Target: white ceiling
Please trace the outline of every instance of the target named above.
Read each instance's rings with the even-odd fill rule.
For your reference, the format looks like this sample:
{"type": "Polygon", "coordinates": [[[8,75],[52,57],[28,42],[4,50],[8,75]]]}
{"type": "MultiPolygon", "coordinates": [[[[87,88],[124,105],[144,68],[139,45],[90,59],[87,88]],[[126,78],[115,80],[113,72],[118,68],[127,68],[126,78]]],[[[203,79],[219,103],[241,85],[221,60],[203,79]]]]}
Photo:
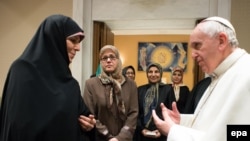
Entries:
{"type": "Polygon", "coordinates": [[[190,34],[191,30],[194,28],[196,19],[167,19],[165,20],[118,20],[114,20],[104,21],[110,28],[115,35],[138,34],[190,34]]]}
{"type": "Polygon", "coordinates": [[[196,19],[203,17],[207,17],[210,13],[211,7],[218,7],[211,4],[218,0],[172,0],[104,0],[92,0],[92,18],[93,20],[105,22],[111,29],[114,34],[175,34],[189,34],[194,27],[196,19]]]}
{"type": "Polygon", "coordinates": [[[111,29],[114,34],[154,34],[189,34],[194,27],[196,19],[202,18],[214,15],[222,16],[229,19],[230,15],[231,0],[92,0],[92,20],[101,21],[106,23],[111,29]]]}

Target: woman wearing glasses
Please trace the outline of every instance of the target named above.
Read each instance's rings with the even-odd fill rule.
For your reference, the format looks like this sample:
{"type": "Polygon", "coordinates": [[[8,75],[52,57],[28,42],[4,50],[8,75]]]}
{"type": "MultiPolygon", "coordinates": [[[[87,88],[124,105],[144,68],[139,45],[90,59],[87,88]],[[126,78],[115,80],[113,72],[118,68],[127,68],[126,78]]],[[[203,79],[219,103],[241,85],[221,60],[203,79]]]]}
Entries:
{"type": "Polygon", "coordinates": [[[124,67],[122,71],[123,75],[133,80],[135,80],[135,71],[134,67],[130,65],[131,66],[128,66],[124,67]]]}
{"type": "Polygon", "coordinates": [[[133,80],[127,79],[122,75],[122,65],[119,53],[116,47],[109,45],[105,45],[100,51],[100,64],[102,69],[101,73],[98,77],[94,77],[87,80],[85,84],[84,96],[84,100],[86,104],[92,113],[96,118],[96,127],[97,133],[96,137],[98,141],[132,141],[132,140],[136,125],[138,112],[138,99],[134,96],[137,95],[137,86],[133,80]]]}
{"type": "Polygon", "coordinates": [[[171,87],[168,85],[161,82],[163,71],[161,65],[156,63],[152,63],[147,67],[146,71],[146,75],[148,79],[148,84],[143,85],[138,87],[139,112],[138,119],[137,128],[135,136],[135,140],[138,141],[166,141],[166,136],[162,135],[157,128],[154,123],[152,117],[152,110],[155,109],[158,116],[162,118],[160,103],[164,103],[165,106],[171,109],[172,102],[176,100],[174,96],[171,92],[171,87]]]}

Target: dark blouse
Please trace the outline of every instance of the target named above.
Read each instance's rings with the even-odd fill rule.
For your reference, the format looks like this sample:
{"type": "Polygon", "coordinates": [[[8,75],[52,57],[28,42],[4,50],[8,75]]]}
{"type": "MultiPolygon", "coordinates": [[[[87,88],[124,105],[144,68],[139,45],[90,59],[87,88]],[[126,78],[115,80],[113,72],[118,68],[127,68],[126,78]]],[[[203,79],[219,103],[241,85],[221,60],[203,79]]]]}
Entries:
{"type": "Polygon", "coordinates": [[[185,108],[184,113],[189,114],[193,114],[202,96],[207,88],[211,82],[211,78],[210,77],[206,77],[208,78],[205,78],[198,82],[192,90],[191,93],[188,98],[187,103],[185,108]]]}
{"type": "MultiPolygon", "coordinates": [[[[144,98],[147,91],[151,86],[150,84],[146,84],[139,87],[138,88],[138,92],[139,108],[139,112],[137,125],[137,129],[134,140],[139,141],[166,141],[166,136],[163,136],[163,135],[159,138],[148,138],[143,136],[141,132],[142,132],[142,130],[146,128],[147,129],[152,131],[157,129],[157,128],[152,119],[148,127],[144,124],[144,106],[143,108],[144,102],[144,98]]],[[[159,91],[158,89],[159,94],[158,101],[155,108],[156,113],[159,117],[159,118],[163,119],[162,115],[162,111],[160,107],[160,103],[164,103],[164,104],[167,108],[172,109],[172,102],[175,101],[175,96],[171,92],[171,88],[170,86],[165,84],[161,84],[160,86],[159,84],[159,91]]]]}
{"type": "MultiPolygon", "coordinates": [[[[183,113],[184,112],[188,97],[190,94],[189,88],[186,86],[180,86],[179,98],[177,102],[177,107],[180,113],[183,113]]],[[[175,95],[174,91],[174,87],[173,89],[172,84],[169,84],[169,85],[171,88],[171,94],[172,92],[174,96],[175,95]]]]}

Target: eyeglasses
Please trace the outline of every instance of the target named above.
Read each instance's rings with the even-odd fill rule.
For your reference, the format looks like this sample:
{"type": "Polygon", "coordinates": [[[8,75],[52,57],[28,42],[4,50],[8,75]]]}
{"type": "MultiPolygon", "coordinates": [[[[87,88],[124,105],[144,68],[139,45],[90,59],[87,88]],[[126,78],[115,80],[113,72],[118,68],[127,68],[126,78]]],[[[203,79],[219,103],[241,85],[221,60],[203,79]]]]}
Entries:
{"type": "Polygon", "coordinates": [[[136,73],[132,72],[126,72],[126,75],[134,75],[136,73]]]}
{"type": "Polygon", "coordinates": [[[113,61],[117,59],[116,56],[111,55],[109,56],[105,56],[101,58],[101,61],[106,62],[107,62],[109,58],[112,62],[113,61]]]}

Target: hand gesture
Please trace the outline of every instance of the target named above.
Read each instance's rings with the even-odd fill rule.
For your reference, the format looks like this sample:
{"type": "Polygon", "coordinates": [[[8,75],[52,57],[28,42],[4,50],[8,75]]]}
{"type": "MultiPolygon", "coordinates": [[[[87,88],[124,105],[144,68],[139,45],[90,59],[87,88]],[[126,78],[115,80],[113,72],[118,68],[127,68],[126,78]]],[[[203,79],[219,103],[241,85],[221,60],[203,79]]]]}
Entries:
{"type": "Polygon", "coordinates": [[[80,124],[83,130],[84,129],[85,131],[89,131],[94,128],[94,127],[96,123],[96,119],[93,117],[95,116],[90,114],[88,117],[81,115],[80,116],[78,119],[80,124]]]}
{"type": "Polygon", "coordinates": [[[173,102],[172,107],[173,110],[170,110],[167,108],[165,106],[162,102],[161,105],[160,104],[162,110],[163,120],[160,119],[156,114],[155,110],[154,109],[152,114],[154,122],[158,129],[163,135],[167,136],[171,127],[175,124],[179,124],[180,122],[180,114],[177,108],[176,103],[177,102],[173,102]]]}

